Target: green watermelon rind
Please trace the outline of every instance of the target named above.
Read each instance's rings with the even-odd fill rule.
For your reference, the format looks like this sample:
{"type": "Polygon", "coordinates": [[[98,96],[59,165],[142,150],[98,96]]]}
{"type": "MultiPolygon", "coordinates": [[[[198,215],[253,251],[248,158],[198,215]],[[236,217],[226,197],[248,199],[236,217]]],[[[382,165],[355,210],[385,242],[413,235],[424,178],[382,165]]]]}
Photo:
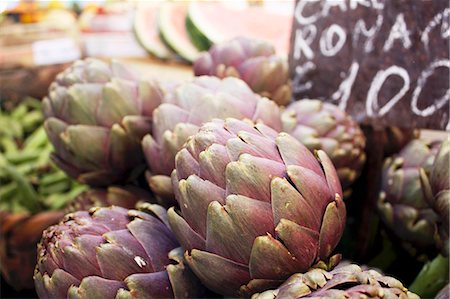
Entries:
{"type": "MultiPolygon", "coordinates": [[[[143,48],[151,55],[159,59],[165,60],[173,58],[174,54],[172,50],[166,47],[164,48],[157,46],[153,44],[146,38],[145,33],[144,27],[140,23],[141,18],[138,16],[139,12],[137,12],[134,19],[133,30],[134,36],[135,34],[136,39],[143,48]]],[[[165,45],[164,41],[162,45],[165,45]]]]}
{"type": "Polygon", "coordinates": [[[201,39],[204,39],[206,44],[212,45],[218,43],[225,41],[223,35],[214,25],[215,24],[210,24],[207,19],[205,19],[201,13],[201,2],[191,2],[189,5],[188,12],[187,16],[189,17],[189,21],[191,24],[191,28],[195,28],[194,30],[198,32],[193,34],[198,34],[201,39]]]}
{"type": "Polygon", "coordinates": [[[158,15],[158,26],[161,40],[165,43],[166,46],[176,53],[183,59],[191,63],[199,56],[199,52],[193,44],[188,45],[195,49],[195,52],[188,49],[182,45],[174,39],[174,32],[172,24],[170,24],[169,19],[166,15],[171,11],[169,5],[162,5],[159,10],[158,15]]]}
{"type": "Polygon", "coordinates": [[[188,13],[186,17],[186,29],[190,38],[192,43],[201,51],[208,51],[209,49],[213,44],[213,42],[209,39],[197,28],[195,24],[191,18],[190,14],[188,13]]]}

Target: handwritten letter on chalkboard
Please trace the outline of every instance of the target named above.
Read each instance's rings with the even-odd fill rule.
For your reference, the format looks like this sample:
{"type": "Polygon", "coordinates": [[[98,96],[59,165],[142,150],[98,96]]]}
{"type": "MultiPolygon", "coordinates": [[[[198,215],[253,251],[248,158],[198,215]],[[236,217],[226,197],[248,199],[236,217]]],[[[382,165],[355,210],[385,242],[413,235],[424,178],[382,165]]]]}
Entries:
{"type": "Polygon", "coordinates": [[[291,77],[293,81],[295,99],[308,98],[317,98],[334,103],[349,112],[357,121],[381,126],[390,125],[450,130],[449,114],[450,90],[450,64],[449,55],[450,21],[450,10],[447,0],[315,0],[297,0],[295,8],[289,59],[291,77]]]}

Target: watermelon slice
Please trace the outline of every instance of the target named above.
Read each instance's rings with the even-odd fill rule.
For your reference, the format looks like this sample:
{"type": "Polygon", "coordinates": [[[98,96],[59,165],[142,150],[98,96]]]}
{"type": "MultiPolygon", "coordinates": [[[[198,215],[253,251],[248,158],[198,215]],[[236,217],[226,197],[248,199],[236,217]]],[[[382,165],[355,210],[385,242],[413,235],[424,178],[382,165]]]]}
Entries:
{"type": "Polygon", "coordinates": [[[165,44],[169,47],[181,57],[189,62],[193,62],[199,55],[199,51],[192,43],[189,37],[186,29],[185,22],[188,10],[188,6],[187,3],[179,2],[168,2],[160,7],[158,15],[158,23],[160,35],[165,44]]]}
{"type": "Polygon", "coordinates": [[[160,6],[161,6],[161,2],[156,1],[152,2],[140,3],[137,8],[136,13],[134,20],[134,32],[137,39],[144,49],[151,54],[161,59],[168,59],[173,58],[175,54],[169,49],[165,45],[160,38],[158,29],[157,18],[158,11],[160,6]]]}
{"type": "Polygon", "coordinates": [[[293,18],[294,1],[281,1],[276,3],[279,7],[283,6],[287,9],[281,9],[275,10],[272,8],[261,6],[249,6],[245,8],[229,5],[225,2],[209,2],[195,1],[190,3],[187,17],[186,24],[190,36],[194,44],[201,50],[207,50],[211,44],[218,43],[231,39],[237,36],[246,36],[266,40],[274,44],[278,54],[287,55],[289,48],[289,43],[293,18]]]}

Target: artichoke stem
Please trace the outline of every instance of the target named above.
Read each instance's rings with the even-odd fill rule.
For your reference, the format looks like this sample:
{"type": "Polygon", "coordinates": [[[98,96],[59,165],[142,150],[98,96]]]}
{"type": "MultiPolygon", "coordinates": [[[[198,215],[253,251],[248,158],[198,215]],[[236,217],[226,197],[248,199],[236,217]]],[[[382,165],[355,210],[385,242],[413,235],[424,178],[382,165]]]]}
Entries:
{"type": "Polygon", "coordinates": [[[449,258],[443,257],[442,255],[438,255],[431,261],[426,263],[421,270],[409,288],[413,292],[417,294],[423,298],[433,298],[437,293],[441,289],[449,282],[449,258]]]}

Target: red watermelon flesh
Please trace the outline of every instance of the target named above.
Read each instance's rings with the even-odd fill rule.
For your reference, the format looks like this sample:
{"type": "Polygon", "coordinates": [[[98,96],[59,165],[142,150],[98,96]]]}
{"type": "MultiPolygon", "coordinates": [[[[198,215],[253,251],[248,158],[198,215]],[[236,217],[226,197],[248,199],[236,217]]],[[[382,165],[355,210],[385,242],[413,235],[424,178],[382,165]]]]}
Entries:
{"type": "Polygon", "coordinates": [[[174,53],[168,49],[165,45],[161,40],[159,35],[159,31],[157,21],[158,11],[160,7],[163,3],[158,1],[153,2],[144,2],[138,5],[135,18],[134,28],[136,36],[139,41],[144,48],[149,52],[159,58],[165,59],[174,57],[174,53]]]}
{"type": "Polygon", "coordinates": [[[293,8],[285,11],[275,11],[263,6],[250,6],[244,9],[231,6],[223,3],[212,2],[193,2],[190,7],[190,16],[196,27],[210,40],[214,43],[216,43],[231,39],[237,36],[244,36],[262,39],[269,41],[275,46],[277,53],[287,55],[289,48],[289,43],[293,18],[294,1],[281,1],[278,5],[284,5],[293,8]]]}
{"type": "Polygon", "coordinates": [[[164,40],[169,46],[173,50],[184,59],[188,61],[193,61],[199,56],[199,52],[192,43],[189,37],[185,26],[188,7],[187,3],[179,2],[167,2],[160,9],[158,17],[159,19],[158,23],[161,36],[163,36],[164,40]]]}

